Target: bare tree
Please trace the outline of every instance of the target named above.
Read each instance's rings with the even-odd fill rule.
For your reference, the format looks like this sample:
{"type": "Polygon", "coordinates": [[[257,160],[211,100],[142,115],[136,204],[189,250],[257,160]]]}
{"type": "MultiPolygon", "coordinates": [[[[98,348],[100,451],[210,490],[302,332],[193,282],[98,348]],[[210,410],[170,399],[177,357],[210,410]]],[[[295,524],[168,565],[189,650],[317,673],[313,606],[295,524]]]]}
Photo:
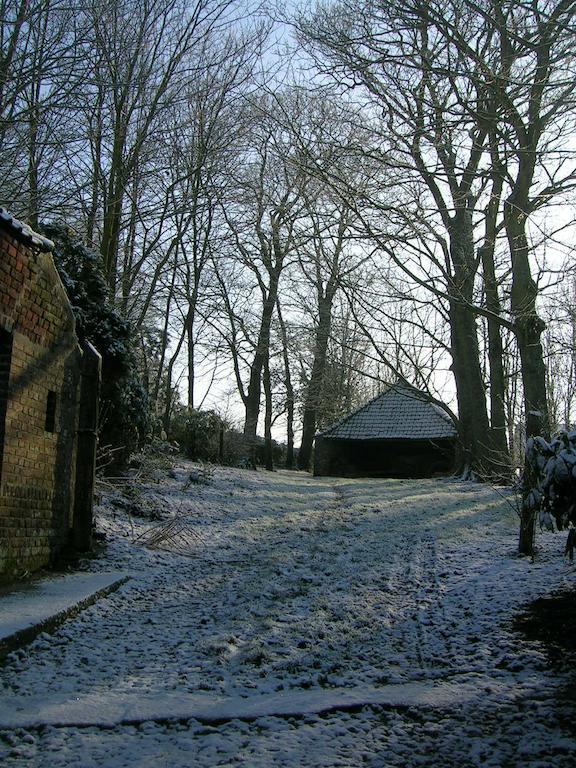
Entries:
{"type": "Polygon", "coordinates": [[[474,232],[475,204],[482,189],[481,174],[486,131],[472,122],[465,104],[479,101],[481,95],[473,82],[445,76],[452,68],[452,47],[435,30],[424,7],[398,2],[367,6],[354,2],[340,3],[315,15],[312,20],[299,23],[302,33],[328,60],[338,82],[364,89],[367,108],[382,114],[378,153],[387,176],[386,185],[395,184],[402,208],[388,198],[376,206],[376,213],[386,224],[370,222],[370,233],[393,259],[423,286],[441,282],[439,292],[447,301],[451,335],[452,368],[457,390],[461,440],[464,450],[462,465],[487,476],[497,472],[480,361],[474,301],[478,268],[474,232]],[[406,251],[416,245],[418,264],[412,270],[405,260],[406,251]],[[433,236],[425,250],[416,244],[427,233],[433,236]],[[398,225],[394,235],[389,225],[392,211],[398,225]],[[403,253],[397,253],[400,242],[407,245],[403,253]]]}
{"type": "Polygon", "coordinates": [[[314,205],[308,204],[308,213],[312,226],[310,243],[299,253],[299,263],[302,273],[313,288],[315,303],[314,341],[310,372],[307,380],[303,404],[302,437],[298,457],[298,466],[301,470],[310,468],[317,417],[321,402],[327,360],[328,344],[331,332],[333,303],[342,279],[357,267],[359,258],[350,247],[352,212],[347,205],[339,201],[334,203],[324,196],[314,205]]]}
{"type": "MultiPolygon", "coordinates": [[[[546,376],[540,340],[544,327],[537,310],[538,287],[532,275],[530,241],[527,228],[530,217],[553,198],[574,187],[574,164],[565,153],[558,161],[559,142],[574,130],[576,84],[574,54],[576,8],[573,3],[560,1],[526,5],[518,2],[473,4],[476,15],[490,21],[490,31],[494,38],[489,55],[475,65],[482,64],[482,80],[486,85],[493,110],[490,118],[497,131],[502,157],[506,157],[507,191],[504,206],[504,221],[512,269],[511,308],[521,360],[527,435],[549,435],[546,390],[546,376]]],[[[451,28],[449,34],[461,39],[451,28]]]]}
{"type": "Polygon", "coordinates": [[[289,336],[281,304],[280,297],[277,298],[276,313],[278,321],[283,367],[283,375],[285,395],[285,406],[283,410],[286,414],[286,468],[291,470],[294,466],[294,446],[295,392],[293,382],[293,374],[291,368],[289,336]]]}
{"type": "MultiPolygon", "coordinates": [[[[86,43],[86,55],[92,68],[91,89],[86,100],[85,114],[92,140],[93,174],[90,221],[94,221],[101,213],[100,250],[112,296],[116,294],[119,266],[119,246],[123,225],[123,212],[131,180],[138,166],[150,152],[150,147],[162,139],[165,120],[175,105],[185,99],[188,84],[203,75],[206,59],[201,54],[207,38],[228,26],[235,19],[236,5],[233,0],[200,0],[192,4],[177,0],[116,0],[112,3],[91,0],[85,11],[90,21],[91,36],[86,43]]],[[[220,62],[212,61],[212,66],[216,68],[220,62]]]]}
{"type": "MultiPolygon", "coordinates": [[[[576,78],[574,53],[576,5],[564,1],[527,4],[516,2],[491,2],[470,4],[478,18],[483,18],[488,27],[490,42],[481,59],[470,56],[469,46],[462,44],[462,35],[451,25],[446,33],[473,62],[487,93],[491,110],[489,117],[497,135],[501,158],[506,157],[507,191],[504,203],[504,224],[509,247],[512,276],[510,299],[515,334],[521,362],[526,434],[549,436],[550,429],[546,384],[546,371],[540,339],[546,325],[539,316],[537,304],[539,289],[532,272],[529,221],[544,205],[573,188],[576,177],[573,153],[559,152],[566,142],[566,136],[574,133],[576,78]]],[[[519,549],[524,555],[533,553],[535,511],[525,503],[522,512],[519,549]]],[[[524,477],[526,496],[532,481],[530,467],[526,466],[524,477]]]]}
{"type": "Polygon", "coordinates": [[[375,373],[370,371],[369,343],[348,303],[343,296],[337,296],[333,309],[331,334],[328,346],[322,392],[321,405],[317,411],[317,425],[319,429],[324,429],[356,408],[378,393],[374,386],[378,387],[382,384],[375,373]]]}
{"type": "MultiPolygon", "coordinates": [[[[235,258],[253,278],[259,295],[259,311],[256,325],[252,359],[249,365],[247,386],[239,389],[245,408],[244,436],[253,452],[260,410],[263,370],[268,363],[272,322],[279,292],[280,278],[288,260],[298,249],[307,235],[301,227],[304,216],[303,194],[309,183],[290,138],[270,116],[269,104],[265,102],[255,107],[253,140],[245,164],[237,179],[237,195],[223,210],[231,234],[235,258]]],[[[298,104],[294,102],[294,109],[298,110],[298,104]]]]}
{"type": "Polygon", "coordinates": [[[4,0],[0,3],[0,167],[3,183],[0,192],[0,201],[18,215],[37,226],[40,215],[52,214],[61,215],[71,210],[70,184],[63,181],[67,171],[66,159],[77,151],[78,141],[71,116],[80,85],[85,79],[85,68],[81,55],[81,45],[84,31],[73,7],[63,2],[4,0]]]}

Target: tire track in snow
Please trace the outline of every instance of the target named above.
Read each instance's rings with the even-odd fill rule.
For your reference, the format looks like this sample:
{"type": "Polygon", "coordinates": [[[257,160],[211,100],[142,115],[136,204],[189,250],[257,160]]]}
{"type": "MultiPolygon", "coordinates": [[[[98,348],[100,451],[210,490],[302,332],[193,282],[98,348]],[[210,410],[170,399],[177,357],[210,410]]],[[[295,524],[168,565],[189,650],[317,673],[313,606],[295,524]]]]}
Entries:
{"type": "MultiPolygon", "coordinates": [[[[360,542],[359,546],[365,547],[367,541],[376,540],[375,557],[379,562],[382,577],[379,605],[380,615],[375,618],[382,641],[381,658],[382,668],[381,683],[390,679],[426,676],[429,670],[429,657],[427,632],[423,618],[438,592],[437,562],[435,541],[432,533],[419,531],[419,520],[408,525],[396,511],[391,514],[391,509],[402,503],[402,498],[392,500],[367,514],[366,508],[358,526],[356,540],[360,542]],[[383,517],[391,523],[388,531],[383,524],[383,517]]],[[[354,508],[354,486],[342,486],[342,503],[354,508]]]]}
{"type": "Polygon", "coordinates": [[[457,649],[446,610],[445,594],[452,576],[450,565],[446,561],[430,521],[443,532],[443,503],[441,495],[437,501],[431,493],[425,506],[421,504],[422,494],[413,494],[401,483],[375,508],[368,510],[364,496],[358,507],[354,484],[343,485],[343,503],[353,510],[355,506],[362,511],[356,538],[363,548],[371,538],[377,537],[379,542],[374,558],[379,560],[382,579],[379,591],[380,616],[375,619],[375,625],[380,627],[382,673],[381,682],[440,676],[444,673],[453,674],[456,670],[457,649]],[[418,513],[413,514],[416,501],[420,505],[418,513]],[[412,514],[404,515],[403,509],[410,510],[412,514]]]}

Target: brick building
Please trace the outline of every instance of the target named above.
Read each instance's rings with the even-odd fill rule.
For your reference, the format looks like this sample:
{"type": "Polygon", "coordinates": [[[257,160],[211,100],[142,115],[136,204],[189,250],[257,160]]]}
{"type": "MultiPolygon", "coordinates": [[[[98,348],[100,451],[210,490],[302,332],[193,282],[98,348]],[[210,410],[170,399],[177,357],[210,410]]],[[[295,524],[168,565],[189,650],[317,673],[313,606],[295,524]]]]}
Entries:
{"type": "Polygon", "coordinates": [[[381,394],[328,429],[315,436],[314,474],[333,476],[421,477],[449,473],[454,468],[457,431],[453,421],[444,410],[430,400],[425,394],[403,382],[397,382],[381,394]]]}
{"type": "Polygon", "coordinates": [[[0,208],[0,580],[7,580],[17,574],[37,569],[53,562],[70,540],[73,523],[74,490],[78,413],[82,354],[76,335],[72,310],[50,254],[52,243],[11,217],[4,209],[0,208]]]}

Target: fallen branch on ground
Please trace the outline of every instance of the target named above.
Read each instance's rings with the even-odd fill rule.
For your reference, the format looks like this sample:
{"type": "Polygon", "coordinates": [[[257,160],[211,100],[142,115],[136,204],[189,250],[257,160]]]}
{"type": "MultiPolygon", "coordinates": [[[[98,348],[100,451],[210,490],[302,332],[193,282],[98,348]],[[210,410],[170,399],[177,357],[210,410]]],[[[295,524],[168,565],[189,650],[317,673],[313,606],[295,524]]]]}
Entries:
{"type": "Polygon", "coordinates": [[[135,538],[133,542],[142,544],[151,549],[160,549],[185,555],[190,555],[192,550],[199,544],[206,544],[203,538],[193,527],[192,522],[186,514],[177,514],[176,516],[149,529],[135,538]]]}

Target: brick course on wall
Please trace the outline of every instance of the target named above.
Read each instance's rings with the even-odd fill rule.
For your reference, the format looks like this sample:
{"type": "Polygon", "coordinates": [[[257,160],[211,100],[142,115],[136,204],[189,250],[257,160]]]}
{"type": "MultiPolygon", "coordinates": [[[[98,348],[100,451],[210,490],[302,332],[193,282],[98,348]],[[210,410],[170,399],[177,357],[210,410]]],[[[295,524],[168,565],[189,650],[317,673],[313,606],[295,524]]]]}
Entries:
{"type": "Polygon", "coordinates": [[[0,217],[0,328],[12,335],[12,344],[0,472],[0,578],[6,579],[22,572],[34,570],[52,562],[66,545],[70,530],[75,456],[76,416],[80,352],[76,338],[72,311],[52,260],[30,236],[0,217]],[[56,404],[53,430],[46,416],[49,398],[56,404]]]}

